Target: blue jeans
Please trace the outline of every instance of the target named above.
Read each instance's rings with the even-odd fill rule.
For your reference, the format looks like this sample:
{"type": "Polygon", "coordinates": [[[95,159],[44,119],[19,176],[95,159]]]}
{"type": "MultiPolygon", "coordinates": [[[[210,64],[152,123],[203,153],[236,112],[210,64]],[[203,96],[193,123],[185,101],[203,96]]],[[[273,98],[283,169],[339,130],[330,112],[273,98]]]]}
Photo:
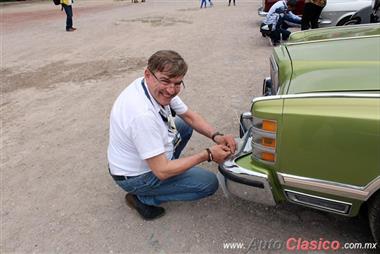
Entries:
{"type": "Polygon", "coordinates": [[[73,14],[72,7],[73,6],[69,5],[62,4],[63,7],[67,16],[66,23],[66,30],[67,30],[73,27],[73,18],[72,20],[73,14]]]}
{"type": "Polygon", "coordinates": [[[290,36],[291,32],[287,30],[289,27],[289,25],[285,21],[293,23],[299,22],[299,20],[296,20],[289,16],[285,15],[285,16],[279,19],[276,26],[275,30],[271,32],[270,36],[273,42],[280,42],[281,38],[285,41],[288,40],[289,36],[290,36]]]}
{"type": "Polygon", "coordinates": [[[289,15],[286,15],[282,18],[283,20],[282,28],[287,29],[290,27],[299,27],[301,24],[301,18],[292,16],[293,15],[287,14],[289,15]]]}
{"type": "Polygon", "coordinates": [[[201,4],[200,8],[202,8],[203,4],[206,9],[206,0],[201,0],[201,4]]]}
{"type": "MultiPolygon", "coordinates": [[[[128,177],[127,179],[116,182],[120,187],[129,193],[135,194],[140,201],[145,204],[157,206],[164,202],[173,201],[186,201],[197,200],[214,194],[218,188],[218,182],[215,174],[199,167],[193,167],[183,173],[161,181],[151,172],[146,173],[135,177],[128,177]]],[[[193,129],[180,118],[176,117],[175,121],[177,129],[181,135],[181,142],[177,147],[173,155],[173,159],[177,159],[191,137],[193,129]]]]}

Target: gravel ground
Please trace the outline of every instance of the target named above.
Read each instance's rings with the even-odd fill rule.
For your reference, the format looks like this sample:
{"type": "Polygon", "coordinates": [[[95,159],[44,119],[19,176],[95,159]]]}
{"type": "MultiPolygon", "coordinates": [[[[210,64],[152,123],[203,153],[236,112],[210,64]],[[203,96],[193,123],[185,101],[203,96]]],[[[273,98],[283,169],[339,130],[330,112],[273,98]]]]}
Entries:
{"type": "MultiPolygon", "coordinates": [[[[1,23],[1,226],[0,253],[255,253],[283,253],[284,250],[267,251],[247,247],[255,239],[283,242],[290,238],[338,240],[342,242],[372,242],[367,223],[362,220],[341,217],[288,204],[268,207],[224,196],[221,189],[212,197],[195,202],[179,202],[164,204],[168,214],[157,221],[145,222],[124,204],[124,192],[114,184],[107,171],[106,151],[108,142],[108,129],[109,113],[116,97],[134,79],[142,75],[147,58],[158,49],[173,49],[182,54],[189,64],[189,72],[185,79],[186,89],[181,97],[189,106],[203,115],[222,132],[238,135],[238,117],[240,112],[249,110],[252,97],[260,95],[262,80],[269,72],[269,57],[272,49],[267,40],[262,38],[258,31],[259,18],[256,11],[261,1],[237,0],[237,7],[227,7],[227,1],[214,1],[214,8],[200,9],[198,0],[149,0],[145,3],[133,4],[129,1],[78,1],[74,6],[74,25],[79,29],[71,34],[64,30],[65,14],[50,1],[4,5],[0,7],[1,23]],[[224,243],[244,243],[245,249],[224,249],[224,243]]],[[[195,135],[188,146],[185,155],[202,149],[212,143],[201,136],[195,135]]],[[[204,163],[203,166],[213,172],[217,172],[217,165],[204,163]]]]}

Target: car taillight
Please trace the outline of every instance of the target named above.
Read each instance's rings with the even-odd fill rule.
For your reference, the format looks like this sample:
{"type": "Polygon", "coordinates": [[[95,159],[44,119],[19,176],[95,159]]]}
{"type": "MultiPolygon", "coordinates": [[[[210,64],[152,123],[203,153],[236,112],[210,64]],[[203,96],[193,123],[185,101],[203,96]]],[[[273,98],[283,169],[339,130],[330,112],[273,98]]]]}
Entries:
{"type": "Polygon", "coordinates": [[[261,119],[253,116],[252,140],[252,157],[254,160],[258,160],[264,163],[272,165],[276,162],[276,139],[277,125],[277,121],[268,119],[261,119]]]}

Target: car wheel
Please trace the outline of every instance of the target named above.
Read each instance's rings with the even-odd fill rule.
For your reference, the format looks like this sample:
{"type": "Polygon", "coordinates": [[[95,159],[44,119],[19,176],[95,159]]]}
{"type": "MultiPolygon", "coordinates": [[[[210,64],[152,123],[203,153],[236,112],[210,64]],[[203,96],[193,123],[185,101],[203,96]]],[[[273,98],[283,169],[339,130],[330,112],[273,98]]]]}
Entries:
{"type": "Polygon", "coordinates": [[[376,195],[370,199],[368,206],[368,213],[369,223],[374,240],[378,243],[380,242],[380,193],[379,191],[376,195]]]}
{"type": "Polygon", "coordinates": [[[350,20],[351,16],[347,17],[345,17],[338,22],[336,26],[343,26],[344,25],[350,20]]]}
{"type": "Polygon", "coordinates": [[[361,23],[360,19],[358,18],[354,18],[349,20],[345,23],[344,22],[345,27],[347,25],[356,25],[361,23]]]}

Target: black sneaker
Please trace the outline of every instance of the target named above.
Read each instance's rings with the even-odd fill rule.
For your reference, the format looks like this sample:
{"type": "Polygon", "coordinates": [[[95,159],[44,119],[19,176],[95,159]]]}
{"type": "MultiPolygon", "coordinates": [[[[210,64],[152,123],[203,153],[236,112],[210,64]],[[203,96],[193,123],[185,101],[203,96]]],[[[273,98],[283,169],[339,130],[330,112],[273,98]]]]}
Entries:
{"type": "Polygon", "coordinates": [[[75,28],[73,27],[70,28],[67,28],[66,31],[68,32],[72,32],[78,29],[75,28]]]}
{"type": "Polygon", "coordinates": [[[271,40],[271,45],[275,47],[280,45],[280,41],[271,40]]]}
{"type": "Polygon", "coordinates": [[[136,210],[144,220],[152,220],[160,217],[164,215],[165,213],[165,209],[161,207],[152,206],[144,204],[140,201],[138,199],[135,195],[128,193],[125,197],[126,202],[128,206],[136,210]]]}

